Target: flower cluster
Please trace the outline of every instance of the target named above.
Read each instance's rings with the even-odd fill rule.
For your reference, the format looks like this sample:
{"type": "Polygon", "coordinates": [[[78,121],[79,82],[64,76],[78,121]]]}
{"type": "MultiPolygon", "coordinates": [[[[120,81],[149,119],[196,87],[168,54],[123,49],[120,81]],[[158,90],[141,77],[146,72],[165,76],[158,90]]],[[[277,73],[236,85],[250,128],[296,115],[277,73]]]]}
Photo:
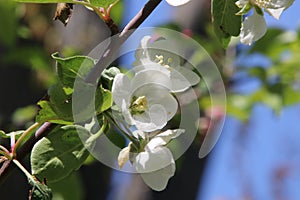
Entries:
{"type": "Polygon", "coordinates": [[[124,121],[130,128],[134,127],[135,131],[131,133],[132,142],[120,152],[118,160],[120,169],[129,159],[135,170],[140,173],[146,184],[155,190],[159,191],[165,188],[170,177],[174,176],[175,168],[175,164],[172,153],[166,146],[171,141],[185,131],[182,129],[162,131],[169,121],[173,118],[177,111],[179,106],[177,101],[173,95],[173,93],[185,91],[200,81],[199,76],[192,71],[183,67],[179,66],[178,57],[172,54],[166,57],[167,54],[161,54],[160,47],[162,42],[166,42],[166,40],[159,40],[154,42],[150,36],[147,36],[142,39],[140,47],[136,54],[137,60],[135,63],[134,73],[131,79],[125,74],[120,73],[115,76],[112,87],[112,95],[115,103],[123,117],[124,121]]]}
{"type": "Polygon", "coordinates": [[[266,34],[267,28],[262,9],[272,16],[276,19],[280,19],[279,18],[284,10],[291,6],[294,0],[237,0],[236,5],[242,10],[237,14],[243,15],[247,14],[253,7],[254,9],[253,14],[246,17],[242,24],[241,32],[240,35],[242,43],[249,45],[258,40],[266,34]]]}

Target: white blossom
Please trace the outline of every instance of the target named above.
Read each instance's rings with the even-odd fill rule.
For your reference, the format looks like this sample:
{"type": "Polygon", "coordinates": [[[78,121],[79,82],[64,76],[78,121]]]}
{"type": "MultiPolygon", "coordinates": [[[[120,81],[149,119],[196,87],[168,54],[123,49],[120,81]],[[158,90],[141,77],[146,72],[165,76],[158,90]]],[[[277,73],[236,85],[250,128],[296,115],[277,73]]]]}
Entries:
{"type": "MultiPolygon", "coordinates": [[[[242,24],[240,36],[241,36],[241,42],[245,44],[250,45],[254,42],[258,40],[266,34],[267,28],[265,20],[262,14],[263,13],[257,13],[256,9],[254,9],[254,11],[252,15],[246,17],[242,24]]],[[[283,11],[289,7],[295,1],[293,0],[240,0],[236,2],[236,4],[241,9],[248,5],[255,6],[259,7],[257,8],[259,9],[263,9],[272,16],[276,19],[279,19],[283,11]]]]}
{"type": "Polygon", "coordinates": [[[199,76],[191,70],[185,67],[181,67],[180,64],[179,58],[177,55],[167,54],[165,49],[167,46],[173,50],[176,47],[172,47],[169,41],[165,40],[161,40],[151,43],[151,36],[145,36],[142,40],[140,45],[140,49],[136,55],[137,59],[139,60],[140,64],[134,68],[137,73],[144,70],[153,69],[158,70],[166,74],[169,78],[171,82],[171,92],[181,92],[185,91],[194,85],[198,84],[200,80],[199,76]],[[160,51],[163,51],[167,56],[160,55],[160,51]],[[155,53],[155,62],[153,56],[155,53]]]}
{"type": "MultiPolygon", "coordinates": [[[[131,157],[130,160],[135,170],[139,173],[146,184],[151,188],[156,191],[160,191],[166,188],[169,179],[174,175],[176,167],[175,166],[175,162],[172,154],[170,150],[166,146],[171,140],[177,137],[185,131],[182,129],[175,130],[168,130],[157,135],[150,139],[140,152],[131,157]]],[[[133,133],[136,138],[141,139],[141,138],[145,141],[147,141],[149,137],[149,134],[138,130],[133,133]]],[[[123,150],[120,152],[124,152],[123,150]]]]}
{"type": "Polygon", "coordinates": [[[264,17],[260,15],[255,11],[254,11],[253,15],[246,17],[242,25],[240,36],[241,37],[240,39],[243,44],[251,45],[253,42],[258,40],[266,34],[267,28],[266,23],[264,17]]]}
{"type": "Polygon", "coordinates": [[[126,122],[131,125],[135,125],[137,129],[146,132],[150,132],[162,129],[175,114],[178,108],[178,104],[175,98],[170,93],[169,86],[170,84],[168,79],[165,74],[157,70],[149,70],[138,73],[131,80],[124,74],[118,74],[114,79],[112,87],[112,94],[114,102],[121,110],[126,122]]]}
{"type": "Polygon", "coordinates": [[[169,4],[173,6],[179,6],[187,3],[191,0],[166,0],[168,4],[169,4]]]}

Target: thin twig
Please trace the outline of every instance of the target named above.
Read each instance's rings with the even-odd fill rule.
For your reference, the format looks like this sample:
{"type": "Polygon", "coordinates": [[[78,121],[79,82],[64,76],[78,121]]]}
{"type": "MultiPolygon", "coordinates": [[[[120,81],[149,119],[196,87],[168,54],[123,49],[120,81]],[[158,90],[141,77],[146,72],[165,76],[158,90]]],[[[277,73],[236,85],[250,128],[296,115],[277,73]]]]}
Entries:
{"type": "MultiPolygon", "coordinates": [[[[16,154],[16,158],[17,160],[21,160],[25,158],[31,151],[35,143],[45,136],[52,130],[56,127],[56,124],[52,124],[48,122],[46,122],[37,130],[35,134],[31,137],[17,150],[16,154]]],[[[4,183],[6,179],[16,167],[14,164],[13,166],[11,160],[6,160],[2,165],[0,169],[0,185],[4,183]]]]}
{"type": "Polygon", "coordinates": [[[26,138],[29,135],[33,133],[33,131],[35,131],[41,124],[36,122],[25,131],[22,134],[15,144],[12,150],[13,155],[15,155],[17,149],[23,141],[25,137],[26,138]]]}
{"type": "Polygon", "coordinates": [[[149,0],[145,5],[137,14],[125,27],[118,37],[116,37],[113,39],[103,55],[99,61],[90,72],[87,77],[85,81],[92,84],[96,85],[99,78],[104,69],[108,67],[112,62],[116,54],[122,45],[130,36],[130,35],[134,33],[135,29],[139,27],[155,9],[159,4],[162,0],[149,0]]]}

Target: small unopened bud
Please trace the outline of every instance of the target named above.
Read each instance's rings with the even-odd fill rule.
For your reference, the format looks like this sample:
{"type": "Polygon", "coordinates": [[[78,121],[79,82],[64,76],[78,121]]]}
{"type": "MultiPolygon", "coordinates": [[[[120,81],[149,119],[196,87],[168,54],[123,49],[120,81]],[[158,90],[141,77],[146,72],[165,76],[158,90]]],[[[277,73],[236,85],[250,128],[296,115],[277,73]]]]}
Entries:
{"type": "Polygon", "coordinates": [[[118,156],[118,163],[119,169],[122,169],[123,167],[129,159],[130,149],[130,143],[129,145],[121,150],[118,156]]]}

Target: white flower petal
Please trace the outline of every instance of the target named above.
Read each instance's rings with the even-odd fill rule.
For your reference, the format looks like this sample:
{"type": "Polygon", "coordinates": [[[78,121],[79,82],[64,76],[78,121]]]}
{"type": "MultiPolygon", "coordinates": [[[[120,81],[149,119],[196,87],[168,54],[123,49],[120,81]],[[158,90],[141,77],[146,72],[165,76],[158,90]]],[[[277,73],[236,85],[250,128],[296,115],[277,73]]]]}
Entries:
{"type": "Polygon", "coordinates": [[[121,108],[123,100],[124,100],[127,102],[128,102],[130,95],[130,82],[129,78],[125,75],[120,73],[115,76],[112,86],[112,96],[114,101],[119,108],[121,108]]]}
{"type": "Polygon", "coordinates": [[[250,45],[265,35],[267,28],[266,23],[263,16],[259,15],[256,11],[254,11],[253,15],[246,17],[243,23],[242,22],[241,35],[240,33],[241,38],[241,42],[245,44],[250,45]]]}
{"type": "Polygon", "coordinates": [[[125,101],[126,100],[123,100],[122,105],[121,107],[123,116],[126,122],[130,125],[135,125],[135,121],[131,115],[130,110],[129,110],[127,105],[125,101]]]}
{"type": "Polygon", "coordinates": [[[147,51],[147,48],[148,44],[150,41],[152,37],[148,35],[146,36],[144,36],[141,41],[140,48],[144,50],[145,51],[147,51]]]}
{"type": "Polygon", "coordinates": [[[247,0],[238,0],[235,4],[240,8],[242,8],[250,2],[247,0]]]}
{"type": "Polygon", "coordinates": [[[159,104],[163,106],[164,110],[166,110],[167,114],[167,120],[169,120],[176,114],[178,106],[178,102],[176,100],[169,92],[166,88],[154,85],[149,85],[146,87],[144,87],[137,91],[136,92],[135,94],[138,96],[146,96],[146,98],[148,102],[149,107],[153,106],[151,105],[159,104]]]}
{"type": "Polygon", "coordinates": [[[171,139],[173,139],[177,137],[186,131],[183,129],[177,129],[175,130],[168,130],[164,132],[157,135],[149,141],[145,147],[146,150],[151,151],[151,149],[155,149],[156,147],[163,146],[169,143],[171,139]]]}
{"type": "Polygon", "coordinates": [[[187,3],[191,0],[166,0],[170,5],[175,6],[179,6],[187,3]]]}
{"type": "Polygon", "coordinates": [[[282,8],[274,9],[265,9],[268,13],[276,19],[278,20],[280,17],[285,8],[283,6],[282,8]]]}
{"type": "Polygon", "coordinates": [[[156,191],[161,191],[165,189],[167,187],[168,181],[173,175],[174,177],[175,169],[175,165],[173,162],[172,164],[162,169],[155,171],[151,173],[145,173],[141,174],[141,176],[146,184],[152,189],[156,191]]]}
{"type": "Polygon", "coordinates": [[[149,110],[150,111],[139,115],[134,115],[133,117],[135,120],[135,125],[137,128],[138,129],[145,132],[152,132],[163,128],[167,123],[167,113],[164,107],[158,104],[154,105],[152,105],[149,110]]]}
{"type": "Polygon", "coordinates": [[[171,82],[167,74],[157,68],[158,69],[146,69],[141,71],[136,74],[131,83],[132,92],[140,88],[145,87],[144,91],[145,90],[147,90],[147,85],[153,85],[161,86],[167,88],[171,88],[171,82]]]}
{"type": "Polygon", "coordinates": [[[181,68],[173,69],[171,71],[172,91],[173,92],[181,92],[185,91],[190,88],[190,87],[199,83],[200,79],[200,77],[195,73],[192,70],[184,68],[185,67],[179,67],[181,68]]]}
{"type": "Polygon", "coordinates": [[[155,130],[161,129],[166,125],[168,120],[168,116],[167,112],[163,106],[159,104],[154,104],[156,105],[152,105],[149,110],[149,114],[151,119],[151,122],[157,126],[157,129],[155,130]]]}
{"type": "Polygon", "coordinates": [[[293,0],[265,0],[260,3],[259,1],[257,4],[259,6],[266,9],[274,9],[283,8],[287,8],[295,1],[293,0]]]}
{"type": "Polygon", "coordinates": [[[173,156],[171,152],[168,148],[164,147],[158,147],[149,151],[142,152],[135,156],[132,161],[134,167],[138,173],[150,173],[161,169],[173,163],[174,163],[173,156]]]}
{"type": "Polygon", "coordinates": [[[136,130],[132,132],[132,135],[136,138],[138,139],[141,138],[145,139],[146,137],[144,132],[140,130],[136,130]]]}

